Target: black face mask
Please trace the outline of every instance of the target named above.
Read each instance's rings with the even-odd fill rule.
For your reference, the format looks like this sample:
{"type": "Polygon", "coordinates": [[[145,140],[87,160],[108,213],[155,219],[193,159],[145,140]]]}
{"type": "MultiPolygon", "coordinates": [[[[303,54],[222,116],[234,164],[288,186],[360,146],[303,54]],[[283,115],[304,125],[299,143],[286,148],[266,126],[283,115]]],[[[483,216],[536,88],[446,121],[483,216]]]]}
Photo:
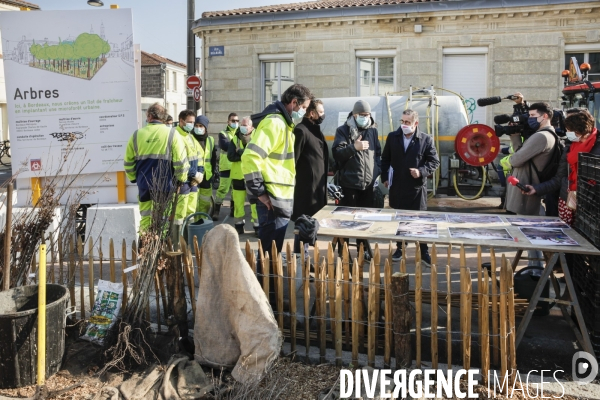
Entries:
{"type": "Polygon", "coordinates": [[[324,114],[320,116],[314,121],[315,124],[320,125],[323,121],[325,117],[325,114],[324,114]]]}

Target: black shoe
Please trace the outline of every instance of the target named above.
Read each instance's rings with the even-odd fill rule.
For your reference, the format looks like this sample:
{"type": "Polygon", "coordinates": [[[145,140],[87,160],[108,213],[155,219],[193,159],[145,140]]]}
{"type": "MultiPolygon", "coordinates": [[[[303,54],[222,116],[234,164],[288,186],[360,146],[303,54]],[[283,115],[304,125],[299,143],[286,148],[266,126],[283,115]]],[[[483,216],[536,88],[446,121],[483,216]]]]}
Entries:
{"type": "Polygon", "coordinates": [[[218,221],[221,207],[221,204],[215,204],[214,207],[212,215],[212,220],[214,221],[218,221]]]}
{"type": "Polygon", "coordinates": [[[241,235],[245,233],[244,228],[245,223],[243,222],[239,223],[237,223],[235,224],[235,228],[238,234],[241,235]]]}
{"type": "Polygon", "coordinates": [[[254,223],[253,226],[254,231],[255,235],[255,237],[259,237],[259,224],[254,223]]]}
{"type": "Polygon", "coordinates": [[[430,267],[431,265],[431,258],[429,253],[427,252],[421,254],[421,264],[427,267],[430,267]]]}
{"type": "Polygon", "coordinates": [[[393,252],[392,259],[394,261],[400,261],[402,258],[402,250],[399,248],[398,247],[394,253],[393,252]]]}
{"type": "Polygon", "coordinates": [[[235,201],[231,200],[230,205],[230,215],[229,215],[230,217],[234,217],[234,202],[235,201]]]}

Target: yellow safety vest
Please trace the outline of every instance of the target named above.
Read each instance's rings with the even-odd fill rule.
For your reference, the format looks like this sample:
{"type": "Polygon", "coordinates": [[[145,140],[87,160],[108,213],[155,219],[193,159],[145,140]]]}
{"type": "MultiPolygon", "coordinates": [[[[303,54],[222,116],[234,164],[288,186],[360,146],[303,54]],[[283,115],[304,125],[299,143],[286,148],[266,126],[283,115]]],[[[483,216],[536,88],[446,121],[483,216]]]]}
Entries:
{"type": "MultiPolygon", "coordinates": [[[[219,171],[227,171],[231,169],[231,162],[228,160],[227,155],[227,150],[221,150],[219,165],[219,171]]],[[[224,130],[219,133],[222,134],[229,138],[230,142],[234,138],[236,129],[232,129],[228,124],[227,126],[224,130]]]]}

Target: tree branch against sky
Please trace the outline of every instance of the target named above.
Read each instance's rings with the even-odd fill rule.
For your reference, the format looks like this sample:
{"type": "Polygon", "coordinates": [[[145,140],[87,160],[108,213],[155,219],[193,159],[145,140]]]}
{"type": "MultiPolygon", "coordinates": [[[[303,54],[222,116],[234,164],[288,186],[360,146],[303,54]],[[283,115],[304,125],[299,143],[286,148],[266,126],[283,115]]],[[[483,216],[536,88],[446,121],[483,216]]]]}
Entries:
{"type": "MultiPolygon", "coordinates": [[[[134,42],[141,45],[142,50],[158,54],[178,62],[186,63],[186,54],[187,0],[177,0],[170,2],[155,0],[103,0],[105,5],[101,9],[109,9],[111,4],[118,4],[120,8],[131,8],[133,15],[134,42]]],[[[196,18],[200,18],[202,13],[208,11],[217,11],[280,4],[295,3],[299,0],[229,0],[222,2],[218,2],[206,0],[196,0],[196,18]]],[[[96,8],[88,5],[86,0],[30,0],[34,3],[39,5],[42,10],[92,10],[96,8]]],[[[201,42],[196,40],[196,52],[197,58],[201,53],[200,48],[201,42]]]]}

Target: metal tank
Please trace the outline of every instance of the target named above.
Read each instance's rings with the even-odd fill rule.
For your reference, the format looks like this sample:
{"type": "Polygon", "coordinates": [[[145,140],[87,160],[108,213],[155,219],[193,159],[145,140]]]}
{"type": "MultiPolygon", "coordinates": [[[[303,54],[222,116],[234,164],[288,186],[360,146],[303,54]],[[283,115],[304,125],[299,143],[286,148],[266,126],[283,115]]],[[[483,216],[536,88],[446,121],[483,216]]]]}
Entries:
{"type": "MultiPolygon", "coordinates": [[[[450,186],[449,159],[454,153],[454,140],[459,130],[469,124],[464,103],[462,97],[451,95],[435,95],[434,89],[421,89],[419,90],[410,90],[408,94],[403,96],[397,95],[357,97],[322,98],[325,110],[326,117],[321,125],[322,130],[328,143],[331,158],[331,149],[337,127],[345,123],[357,100],[365,100],[370,104],[372,116],[377,124],[382,150],[389,132],[398,130],[402,112],[409,107],[419,113],[419,127],[423,132],[433,135],[440,155],[441,165],[436,180],[436,188],[430,182],[430,191],[433,195],[439,190],[450,186]]],[[[387,195],[387,189],[380,185],[381,190],[387,195]]]]}

